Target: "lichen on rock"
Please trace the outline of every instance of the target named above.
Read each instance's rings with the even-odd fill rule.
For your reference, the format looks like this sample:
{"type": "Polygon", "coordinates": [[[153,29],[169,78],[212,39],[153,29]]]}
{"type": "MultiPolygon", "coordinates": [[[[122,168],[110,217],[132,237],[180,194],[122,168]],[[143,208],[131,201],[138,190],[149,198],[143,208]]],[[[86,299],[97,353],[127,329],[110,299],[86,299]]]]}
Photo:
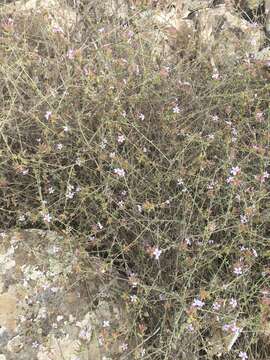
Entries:
{"type": "Polygon", "coordinates": [[[61,359],[72,360],[76,359],[85,360],[99,359],[103,356],[120,356],[118,342],[121,336],[112,344],[112,337],[110,333],[123,326],[128,320],[120,299],[115,295],[122,291],[122,286],[116,278],[110,277],[106,278],[100,272],[102,261],[96,258],[89,258],[87,253],[80,250],[80,259],[76,254],[76,249],[73,245],[72,240],[53,232],[34,230],[11,231],[1,237],[0,266],[0,281],[1,285],[0,302],[0,347],[2,352],[1,356],[8,360],[19,359],[56,360],[61,359]],[[87,270],[82,271],[83,265],[87,265],[87,270]],[[104,323],[110,324],[104,328],[104,323]],[[101,295],[106,291],[106,296],[101,295]]]}

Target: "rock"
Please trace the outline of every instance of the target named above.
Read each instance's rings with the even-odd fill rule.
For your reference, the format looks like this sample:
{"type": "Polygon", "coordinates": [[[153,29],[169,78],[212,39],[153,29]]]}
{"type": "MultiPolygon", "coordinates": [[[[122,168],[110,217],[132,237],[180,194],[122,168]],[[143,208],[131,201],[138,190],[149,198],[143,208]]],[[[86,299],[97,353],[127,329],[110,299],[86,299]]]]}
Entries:
{"type": "Polygon", "coordinates": [[[5,294],[0,295],[0,325],[6,329],[13,331],[16,327],[16,298],[12,295],[7,293],[3,293],[5,294]]]}
{"type": "Polygon", "coordinates": [[[14,337],[7,343],[7,350],[12,353],[16,353],[20,352],[24,345],[22,339],[20,335],[18,335],[14,337]]]}
{"type": "Polygon", "coordinates": [[[238,320],[237,324],[235,323],[230,324],[229,326],[238,326],[238,331],[226,330],[222,329],[218,323],[212,319],[211,325],[209,329],[209,335],[206,342],[206,349],[209,359],[214,359],[217,355],[217,357],[221,357],[222,355],[227,354],[231,352],[237,340],[240,336],[245,326],[245,320],[238,320]]]}
{"type": "Polygon", "coordinates": [[[210,7],[213,1],[211,0],[178,0],[176,1],[175,2],[175,8],[179,18],[186,18],[191,12],[210,7]]]}
{"type": "Polygon", "coordinates": [[[235,13],[224,5],[211,9],[206,9],[199,11],[195,19],[198,39],[198,46],[201,52],[208,52],[212,54],[215,63],[222,65],[226,63],[231,63],[241,59],[248,54],[253,54],[259,51],[264,42],[265,36],[263,30],[260,26],[256,26],[241,18],[235,13]]]}
{"type": "Polygon", "coordinates": [[[260,6],[263,5],[264,1],[265,0],[245,0],[243,3],[243,5],[241,7],[245,9],[255,10],[256,9],[260,6]]]}
{"type": "Polygon", "coordinates": [[[267,47],[263,49],[255,54],[255,56],[254,56],[256,60],[264,61],[266,62],[270,62],[270,47],[267,47]]]}
{"type": "Polygon", "coordinates": [[[94,360],[104,357],[114,357],[121,359],[120,344],[128,342],[123,329],[128,329],[128,317],[121,299],[121,294],[126,290],[118,274],[105,270],[105,264],[98,258],[90,258],[87,253],[82,250],[78,250],[71,239],[53,232],[34,230],[11,231],[2,236],[1,241],[0,258],[4,264],[12,263],[12,271],[7,270],[6,266],[0,266],[0,282],[4,284],[0,298],[0,345],[2,356],[9,360],[14,360],[14,355],[17,360],[33,359],[44,360],[71,360],[79,358],[81,360],[94,360]],[[115,335],[121,327],[121,333],[115,335]]]}
{"type": "Polygon", "coordinates": [[[43,14],[49,21],[52,28],[57,32],[65,31],[69,30],[75,26],[78,19],[76,12],[64,2],[60,0],[31,0],[23,1],[25,0],[20,0],[2,7],[1,10],[2,13],[9,13],[22,16],[22,15],[34,13],[43,14]]]}
{"type": "Polygon", "coordinates": [[[174,56],[182,50],[189,51],[189,43],[193,41],[194,37],[195,28],[192,20],[186,19],[182,19],[179,15],[177,9],[173,8],[169,10],[153,10],[145,11],[134,21],[141,37],[141,40],[149,44],[149,51],[151,52],[151,56],[155,59],[170,62],[174,56]]]}
{"type": "Polygon", "coordinates": [[[88,6],[90,6],[96,14],[98,18],[106,18],[108,17],[114,19],[121,20],[125,20],[128,18],[130,10],[130,4],[128,0],[103,0],[102,2],[98,3],[94,0],[90,0],[88,6]]]}
{"type": "Polygon", "coordinates": [[[217,66],[226,65],[230,65],[244,58],[250,54],[255,54],[259,52],[263,46],[265,39],[265,35],[262,26],[252,23],[242,18],[232,7],[225,4],[210,8],[210,3],[202,3],[182,0],[178,2],[175,8],[160,10],[150,10],[142,12],[140,16],[134,20],[139,33],[143,34],[143,40],[150,43],[149,49],[151,52],[152,57],[170,62],[179,54],[189,54],[193,57],[193,52],[199,55],[203,53],[212,56],[211,62],[217,66]],[[193,14],[186,17],[198,5],[197,9],[193,14]]]}

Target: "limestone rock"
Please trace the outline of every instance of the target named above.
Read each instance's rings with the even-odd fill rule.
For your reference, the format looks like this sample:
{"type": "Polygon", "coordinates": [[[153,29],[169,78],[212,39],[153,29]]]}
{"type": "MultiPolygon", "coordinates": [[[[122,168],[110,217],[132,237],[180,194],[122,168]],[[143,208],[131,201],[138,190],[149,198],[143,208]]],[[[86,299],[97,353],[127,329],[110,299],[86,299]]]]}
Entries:
{"type": "Polygon", "coordinates": [[[211,6],[213,2],[212,0],[176,0],[175,3],[175,7],[179,17],[184,18],[188,16],[191,12],[196,11],[207,8],[211,6]]]}
{"type": "Polygon", "coordinates": [[[0,346],[2,359],[11,360],[24,360],[28,359],[39,360],[73,360],[78,358],[82,360],[96,360],[105,357],[109,358],[114,356],[120,360],[122,356],[120,344],[128,341],[123,330],[115,339],[115,332],[120,329],[128,328],[128,318],[121,300],[121,295],[125,290],[123,283],[110,271],[104,271],[104,263],[99,258],[89,258],[88,254],[82,250],[78,250],[70,238],[53,232],[32,229],[34,230],[12,231],[0,234],[0,281],[3,285],[0,297],[0,346]]]}
{"type": "Polygon", "coordinates": [[[117,21],[122,20],[127,20],[130,13],[131,8],[130,1],[128,0],[105,0],[98,2],[95,0],[89,0],[88,3],[88,7],[90,11],[94,12],[99,20],[103,18],[110,18],[117,21]]]}
{"type": "Polygon", "coordinates": [[[225,5],[210,9],[206,9],[199,11],[195,21],[197,29],[198,43],[199,48],[204,52],[211,52],[216,63],[222,64],[225,62],[233,62],[240,59],[247,54],[253,54],[258,52],[264,43],[265,37],[262,27],[252,24],[241,18],[235,13],[227,9],[225,5]]]}
{"type": "Polygon", "coordinates": [[[24,345],[22,339],[20,335],[18,335],[13,338],[7,343],[7,350],[12,353],[17,353],[21,351],[24,345]]]}
{"type": "Polygon", "coordinates": [[[145,11],[134,21],[142,39],[145,43],[149,43],[149,51],[151,51],[151,56],[156,59],[160,59],[168,61],[181,50],[188,51],[190,42],[194,39],[195,28],[192,20],[187,19],[183,19],[179,15],[177,9],[173,8],[168,10],[153,10],[145,11]]]}
{"type": "Polygon", "coordinates": [[[264,0],[245,0],[243,3],[243,5],[241,7],[245,9],[255,10],[256,9],[263,4],[264,0]]]}
{"type": "Polygon", "coordinates": [[[29,15],[34,13],[43,14],[47,17],[52,27],[59,31],[63,31],[71,29],[75,26],[78,19],[76,12],[64,2],[60,0],[20,0],[13,3],[6,5],[1,8],[1,13],[9,13],[21,15],[29,15]]]}
{"type": "Polygon", "coordinates": [[[255,59],[258,60],[262,61],[269,62],[270,65],[270,47],[267,47],[263,49],[255,54],[255,59]]]}

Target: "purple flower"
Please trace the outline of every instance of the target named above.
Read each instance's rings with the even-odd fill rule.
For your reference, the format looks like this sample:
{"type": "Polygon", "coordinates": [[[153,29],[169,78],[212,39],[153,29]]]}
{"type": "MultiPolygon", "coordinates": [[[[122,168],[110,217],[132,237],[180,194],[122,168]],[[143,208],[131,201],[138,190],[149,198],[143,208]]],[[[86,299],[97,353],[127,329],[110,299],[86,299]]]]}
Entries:
{"type": "Polygon", "coordinates": [[[52,112],[50,111],[46,111],[45,116],[46,120],[48,121],[52,115],[52,112]]]}
{"type": "Polygon", "coordinates": [[[162,252],[158,247],[156,247],[153,252],[153,256],[154,255],[156,260],[158,260],[162,252]]]}
{"type": "Polygon", "coordinates": [[[114,171],[114,173],[120,177],[124,177],[125,175],[125,170],[120,168],[115,168],[114,171]]]}
{"type": "Polygon", "coordinates": [[[202,308],[205,304],[204,302],[199,299],[194,299],[193,304],[192,302],[192,307],[202,308]]]}
{"type": "Polygon", "coordinates": [[[235,176],[239,173],[240,173],[241,170],[239,166],[235,166],[237,167],[232,167],[230,171],[230,173],[234,176],[235,176]]]}
{"type": "Polygon", "coordinates": [[[233,298],[232,297],[229,303],[232,308],[236,308],[237,306],[237,301],[233,298]]]}
{"type": "Polygon", "coordinates": [[[239,359],[240,358],[243,360],[247,360],[248,358],[247,353],[245,352],[240,351],[239,355],[239,359]]]}
{"type": "Polygon", "coordinates": [[[237,266],[233,269],[235,270],[233,271],[235,275],[239,276],[240,275],[243,273],[243,270],[241,266],[237,266]]]}

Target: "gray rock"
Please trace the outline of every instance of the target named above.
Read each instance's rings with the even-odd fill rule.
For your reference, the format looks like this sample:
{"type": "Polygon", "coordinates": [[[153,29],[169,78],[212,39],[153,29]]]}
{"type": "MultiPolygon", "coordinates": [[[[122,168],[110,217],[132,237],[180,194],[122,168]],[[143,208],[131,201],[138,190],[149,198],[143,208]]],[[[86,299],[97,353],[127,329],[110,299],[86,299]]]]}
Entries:
{"type": "Polygon", "coordinates": [[[75,26],[78,19],[76,12],[64,2],[61,0],[20,0],[7,5],[1,7],[1,12],[12,13],[22,15],[30,15],[35,13],[40,14],[44,13],[50,15],[46,17],[51,28],[57,31],[63,31],[69,30],[75,26]]]}
{"type": "Polygon", "coordinates": [[[258,8],[259,6],[263,4],[264,0],[245,0],[243,3],[243,7],[247,9],[254,10],[258,8]]]}
{"type": "Polygon", "coordinates": [[[221,65],[239,60],[249,54],[256,54],[261,48],[265,40],[265,36],[262,26],[254,25],[238,16],[238,14],[229,9],[225,6],[221,6],[211,9],[200,10],[195,20],[196,24],[198,40],[198,45],[201,52],[207,52],[211,53],[215,63],[221,65]]]}
{"type": "Polygon", "coordinates": [[[267,47],[263,49],[255,54],[255,56],[254,56],[256,60],[264,61],[269,62],[270,65],[270,47],[267,47]]]}
{"type": "Polygon", "coordinates": [[[104,271],[105,265],[99,258],[90,258],[82,249],[79,256],[71,238],[61,236],[54,232],[35,230],[25,230],[23,231],[11,231],[2,236],[0,244],[0,282],[5,284],[0,293],[0,340],[2,355],[7,360],[51,360],[73,360],[78,357],[82,360],[95,360],[115,356],[120,359],[122,355],[120,344],[127,341],[122,333],[116,341],[111,333],[120,327],[128,326],[128,317],[122,304],[120,295],[125,289],[116,272],[104,271]],[[106,297],[102,296],[106,292],[106,297]]]}

